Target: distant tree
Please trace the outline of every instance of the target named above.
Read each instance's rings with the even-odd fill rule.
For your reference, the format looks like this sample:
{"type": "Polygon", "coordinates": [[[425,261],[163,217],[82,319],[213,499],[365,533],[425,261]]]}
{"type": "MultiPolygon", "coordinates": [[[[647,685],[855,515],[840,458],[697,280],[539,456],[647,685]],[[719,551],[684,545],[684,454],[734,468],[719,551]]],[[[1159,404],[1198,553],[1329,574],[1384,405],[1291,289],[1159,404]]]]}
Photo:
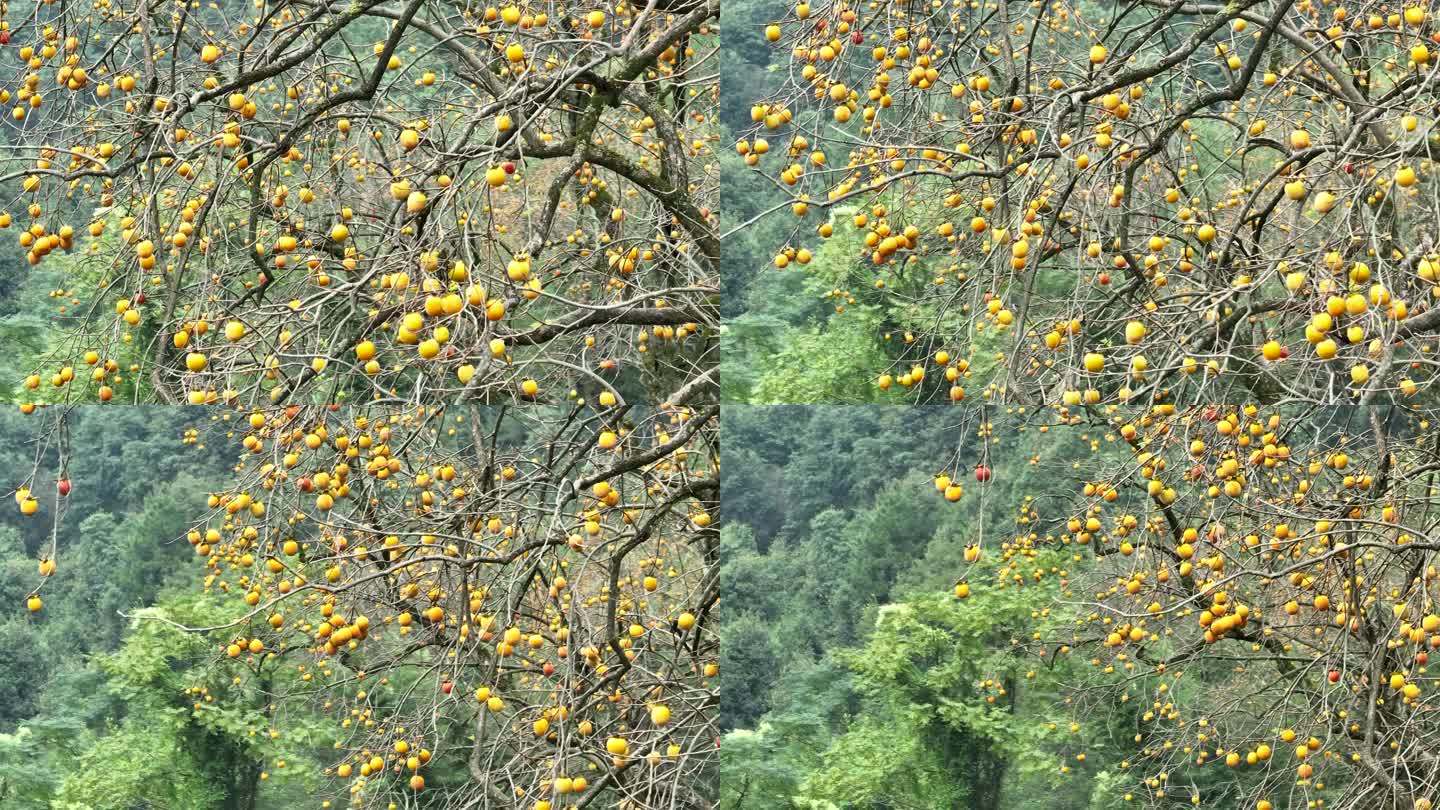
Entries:
{"type": "Polygon", "coordinates": [[[766,697],[780,661],[773,648],[767,623],[747,612],[743,612],[724,623],[721,634],[721,651],[723,666],[721,678],[721,722],[724,728],[751,727],[769,707],[766,697]]]}

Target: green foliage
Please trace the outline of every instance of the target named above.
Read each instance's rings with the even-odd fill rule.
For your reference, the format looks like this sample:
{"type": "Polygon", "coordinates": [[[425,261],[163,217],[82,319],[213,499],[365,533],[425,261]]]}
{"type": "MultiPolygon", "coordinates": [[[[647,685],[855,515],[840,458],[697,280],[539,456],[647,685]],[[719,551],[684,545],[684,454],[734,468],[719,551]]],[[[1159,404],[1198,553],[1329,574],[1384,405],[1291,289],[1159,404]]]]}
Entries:
{"type": "Polygon", "coordinates": [[[60,744],[61,738],[49,737],[29,726],[20,728],[13,734],[0,733],[0,800],[9,800],[26,807],[42,807],[54,791],[54,774],[50,766],[51,757],[35,757],[35,751],[51,751],[60,744]]]}
{"type": "Polygon", "coordinates": [[[153,722],[162,719],[142,714],[137,718],[113,728],[84,753],[75,764],[75,769],[64,780],[51,805],[52,810],[129,810],[142,800],[157,808],[194,808],[200,810],[219,806],[221,795],[204,777],[203,751],[188,747],[175,725],[153,722]]]}
{"type": "MultiPolygon", "coordinates": [[[[820,247],[809,265],[791,264],[789,270],[775,270],[770,263],[774,248],[763,261],[765,268],[748,283],[745,312],[727,319],[722,362],[723,395],[730,401],[759,403],[802,402],[850,403],[876,400],[882,393],[872,385],[855,385],[859,380],[870,381],[873,370],[886,365],[886,353],[880,335],[887,323],[886,311],[862,291],[860,301],[848,303],[855,286],[851,268],[860,238],[853,228],[841,229],[820,247]]],[[[847,212],[836,213],[843,220],[847,212]]]]}
{"type": "Polygon", "coordinates": [[[770,683],[779,660],[765,622],[747,611],[724,622],[721,632],[721,719],[725,727],[748,726],[757,721],[768,705],[766,697],[770,683]]]}
{"type": "Polygon", "coordinates": [[[798,806],[820,808],[893,806],[903,807],[967,807],[968,795],[965,779],[957,779],[943,752],[916,733],[914,725],[896,725],[885,721],[863,718],[853,724],[830,746],[818,768],[806,778],[795,801],[798,806]]]}
{"type": "Polygon", "coordinates": [[[767,725],[754,731],[743,729],[733,731],[725,736],[722,745],[724,755],[721,771],[720,807],[724,810],[759,810],[786,806],[789,802],[787,798],[797,791],[801,772],[788,758],[788,747],[773,735],[767,725]]]}

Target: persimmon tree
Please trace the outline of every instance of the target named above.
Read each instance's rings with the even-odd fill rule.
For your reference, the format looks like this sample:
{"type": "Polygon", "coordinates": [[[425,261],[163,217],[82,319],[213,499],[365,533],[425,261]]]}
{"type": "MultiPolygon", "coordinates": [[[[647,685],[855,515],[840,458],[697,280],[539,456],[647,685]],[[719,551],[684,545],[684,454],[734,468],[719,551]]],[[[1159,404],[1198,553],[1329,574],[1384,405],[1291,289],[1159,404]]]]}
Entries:
{"type": "MultiPolygon", "coordinates": [[[[679,399],[654,408],[622,406],[600,414],[582,406],[299,406],[203,411],[209,420],[186,435],[189,443],[233,442],[237,457],[232,481],[218,492],[196,493],[196,516],[185,537],[195,550],[197,586],[222,599],[235,620],[197,627],[153,609],[135,613],[136,622],[158,622],[207,641],[213,663],[189,689],[197,715],[227,711],[226,695],[243,695],[251,712],[259,700],[272,737],[284,738],[287,713],[332,716],[335,748],[322,755],[327,806],[379,807],[426,806],[539,809],[568,807],[701,808],[713,803],[718,733],[718,405],[679,399]]],[[[43,437],[64,435],[63,410],[45,409],[43,437]]],[[[67,575],[63,555],[41,567],[42,581],[67,575]]]]}
{"type": "Polygon", "coordinates": [[[848,262],[826,266],[838,304],[881,304],[889,315],[881,335],[893,348],[869,382],[916,399],[964,398],[968,388],[1031,403],[1099,404],[1160,397],[1200,402],[1294,399],[1327,402],[1417,392],[1430,384],[1439,325],[1434,164],[1437,19],[1426,4],[1302,2],[915,3],[800,2],[751,33],[772,42],[780,83],[755,101],[737,149],[785,198],[768,213],[794,219],[788,243],[775,245],[775,265],[786,272],[813,269],[820,242],[849,229],[862,235],[848,262]]]}
{"type": "MultiPolygon", "coordinates": [[[[1052,430],[1085,430],[1095,445],[1092,459],[1077,459],[1068,481],[1018,502],[1013,532],[967,548],[955,597],[962,602],[998,591],[1039,589],[1049,607],[1034,614],[1034,634],[1011,639],[1011,659],[983,683],[992,702],[1011,702],[1010,693],[1066,667],[1065,700],[1053,725],[1069,727],[1060,770],[1078,769],[1100,729],[1131,717],[1128,733],[1104,741],[1124,776],[1124,797],[1138,807],[1193,805],[1256,808],[1429,808],[1440,798],[1440,764],[1435,747],[1433,653],[1440,644],[1440,570],[1436,561],[1436,488],[1440,446],[1431,416],[1398,406],[1266,407],[1159,408],[1139,418],[1118,414],[1110,424],[1063,422],[1052,430]]],[[[953,501],[977,497],[965,491],[1008,471],[1002,466],[962,486],[958,469],[936,478],[936,487],[953,501]]]]}
{"type": "Polygon", "coordinates": [[[59,262],[64,270],[53,317],[59,335],[24,382],[36,399],[259,403],[387,398],[415,401],[552,399],[574,389],[614,391],[616,370],[659,376],[665,394],[711,367],[718,252],[713,121],[717,100],[718,0],[475,6],[425,0],[331,4],[303,2],[9,6],[0,27],[0,92],[9,126],[0,171],[5,209],[0,216],[31,266],[59,262]]]}
{"type": "MultiPolygon", "coordinates": [[[[1435,608],[1432,367],[1435,338],[1433,15],[1427,7],[1272,2],[1135,4],[801,4],[763,30],[787,65],[783,87],[756,103],[739,152],[789,197],[777,213],[797,218],[790,245],[777,246],[775,265],[786,273],[816,265],[817,244],[844,228],[861,234],[832,298],[883,305],[892,352],[872,380],[913,399],[966,399],[968,387],[1056,430],[1086,430],[1097,447],[1120,446],[1127,457],[1096,456],[1063,506],[1048,491],[1020,504],[1016,533],[967,548],[955,597],[1062,579],[1064,606],[1084,616],[1072,631],[1015,638],[1015,653],[1041,665],[1080,657],[1093,673],[1074,682],[1065,711],[1078,736],[1065,770],[1084,758],[1081,729],[1134,710],[1134,737],[1118,741],[1132,801],[1144,807],[1186,803],[1249,807],[1431,807],[1438,798],[1428,659],[1440,622],[1435,608]],[[1071,568],[1046,562],[1052,548],[1072,550],[1071,568]]],[[[941,498],[965,504],[1004,464],[959,454],[935,481],[941,498]]],[[[1026,680],[985,679],[997,703],[1026,680]]]]}

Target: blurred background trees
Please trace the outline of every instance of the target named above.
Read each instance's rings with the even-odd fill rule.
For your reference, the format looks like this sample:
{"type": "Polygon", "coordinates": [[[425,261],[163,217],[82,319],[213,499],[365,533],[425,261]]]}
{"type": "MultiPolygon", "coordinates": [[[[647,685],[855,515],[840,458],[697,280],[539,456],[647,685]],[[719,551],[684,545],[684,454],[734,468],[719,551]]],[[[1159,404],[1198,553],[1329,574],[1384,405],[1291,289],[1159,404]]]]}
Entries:
{"type": "MultiPolygon", "coordinates": [[[[1073,614],[1055,606],[1060,580],[1035,590],[977,592],[963,602],[951,593],[967,545],[1003,543],[1027,497],[1054,485],[1056,472],[1089,448],[1074,434],[1033,430],[1005,434],[991,448],[971,437],[957,445],[957,437],[981,430],[985,419],[971,409],[816,406],[728,407],[724,421],[730,474],[723,496],[729,519],[722,533],[722,578],[728,611],[721,636],[723,752],[721,807],[730,810],[775,808],[1110,807],[1105,774],[1119,753],[1103,743],[1109,722],[1123,728],[1123,712],[1083,732],[1090,756],[1070,768],[1078,778],[1065,780],[1058,760],[1074,736],[1056,710],[1071,663],[1043,666],[1011,649],[1016,636],[1060,627],[1073,614]],[[937,496],[932,483],[941,457],[965,472],[986,461],[1000,471],[983,485],[965,478],[966,501],[954,505],[937,496]],[[996,698],[995,679],[1004,678],[1007,695],[996,698]]],[[[1069,556],[1047,551],[1046,562],[1065,565],[1069,556]]]]}

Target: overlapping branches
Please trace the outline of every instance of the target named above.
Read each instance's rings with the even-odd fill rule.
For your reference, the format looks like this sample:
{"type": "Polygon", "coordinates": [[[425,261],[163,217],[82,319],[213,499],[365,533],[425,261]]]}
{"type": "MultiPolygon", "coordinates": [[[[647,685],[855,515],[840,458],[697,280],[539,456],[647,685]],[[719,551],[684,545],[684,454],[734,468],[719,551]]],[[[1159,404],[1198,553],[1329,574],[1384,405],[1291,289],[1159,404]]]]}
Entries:
{"type": "Polygon", "coordinates": [[[61,263],[67,303],[57,315],[64,337],[27,382],[43,398],[260,403],[361,398],[418,402],[543,400],[654,387],[657,399],[712,365],[718,249],[715,215],[719,182],[712,155],[718,4],[712,0],[614,7],[544,4],[482,9],[420,0],[335,5],[300,1],[273,6],[165,4],[38,7],[22,20],[10,19],[3,63],[14,81],[11,144],[1,172],[22,249],[32,264],[61,263]]]}
{"type": "MultiPolygon", "coordinates": [[[[1050,667],[1063,656],[1084,664],[1081,677],[1068,685],[1068,713],[1090,739],[1122,753],[1127,791],[1141,807],[1178,801],[1245,807],[1427,807],[1440,791],[1430,656],[1440,644],[1440,525],[1436,511],[1440,448],[1428,416],[1392,406],[1262,408],[1213,406],[1116,420],[1094,458],[1077,464],[1079,479],[1019,506],[1020,532],[973,555],[999,554],[1000,564],[964,576],[956,594],[968,597],[974,588],[1023,588],[1061,578],[1064,597],[1053,609],[1074,617],[1073,626],[1018,642],[1017,653],[1050,667]],[[1069,552],[1073,568],[1053,569],[1054,551],[1069,552]],[[1106,724],[1117,732],[1111,740],[1095,728],[1106,724]]],[[[1079,737],[1066,756],[1084,755],[1079,737]]]]}
{"type": "MultiPolygon", "coordinates": [[[[328,794],[341,806],[410,806],[416,796],[456,808],[611,807],[712,807],[716,752],[719,484],[715,409],[639,409],[606,421],[575,409],[483,407],[414,408],[374,405],[362,408],[288,407],[249,412],[217,411],[191,440],[236,442],[240,454],[232,484],[208,497],[198,492],[195,526],[188,532],[208,590],[236,602],[237,618],[215,626],[183,628],[214,641],[215,655],[237,679],[269,696],[274,729],[287,730],[286,718],[319,711],[333,716],[340,743],[327,757],[328,794]]],[[[162,612],[143,611],[137,620],[171,622],[162,612]]],[[[196,686],[196,691],[223,695],[226,683],[196,686]]]]}
{"type": "Polygon", "coordinates": [[[976,390],[1028,403],[1065,404],[1303,400],[1322,403],[1413,395],[1429,386],[1434,365],[1437,196],[1431,174],[1435,133],[1435,20],[1427,8],[1365,3],[1343,7],[1267,0],[1226,5],[1178,2],[952,5],[804,3],[765,29],[786,69],[783,86],[754,104],[754,126],[737,145],[749,163],[776,183],[798,223],[774,260],[783,269],[812,266],[818,239],[841,240],[821,268],[851,302],[880,304],[890,316],[890,367],[874,369],[880,387],[957,400],[976,390]]]}

